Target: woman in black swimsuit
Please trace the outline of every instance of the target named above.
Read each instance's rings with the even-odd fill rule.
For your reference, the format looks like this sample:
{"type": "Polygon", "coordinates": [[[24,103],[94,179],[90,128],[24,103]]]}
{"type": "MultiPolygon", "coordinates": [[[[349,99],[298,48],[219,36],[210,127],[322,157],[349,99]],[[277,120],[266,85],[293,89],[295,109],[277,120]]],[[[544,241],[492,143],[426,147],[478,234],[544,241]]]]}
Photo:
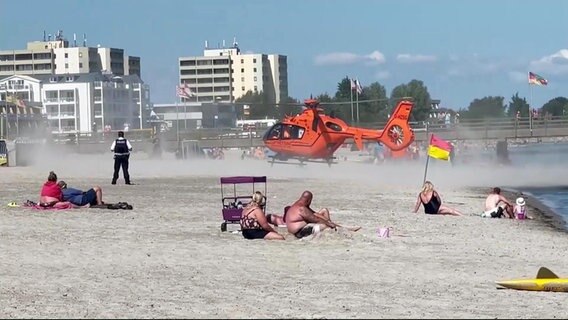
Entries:
{"type": "Polygon", "coordinates": [[[246,239],[255,239],[278,240],[285,240],[283,236],[276,232],[268,223],[265,215],[263,209],[265,202],[265,196],[257,190],[253,195],[250,203],[243,209],[240,223],[243,237],[246,239]]]}
{"type": "Polygon", "coordinates": [[[444,214],[459,216],[463,214],[457,210],[441,204],[442,202],[441,198],[430,181],[426,181],[424,184],[422,189],[418,196],[418,198],[414,209],[414,213],[418,212],[421,203],[424,207],[425,214],[444,214]]]}

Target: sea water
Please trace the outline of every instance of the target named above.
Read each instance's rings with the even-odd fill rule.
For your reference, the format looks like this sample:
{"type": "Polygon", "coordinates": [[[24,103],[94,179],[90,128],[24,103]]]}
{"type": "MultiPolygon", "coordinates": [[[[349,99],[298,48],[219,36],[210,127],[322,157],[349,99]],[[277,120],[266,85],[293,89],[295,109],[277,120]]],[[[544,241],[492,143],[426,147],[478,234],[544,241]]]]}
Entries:
{"type": "MultiPolygon", "coordinates": [[[[519,147],[509,147],[509,155],[513,165],[537,165],[541,166],[545,165],[560,166],[566,163],[568,154],[568,143],[541,143],[539,144],[532,144],[519,147]]],[[[563,218],[568,226],[568,182],[563,181],[559,181],[557,186],[537,188],[523,188],[522,191],[532,196],[548,207],[554,212],[563,218]]]]}

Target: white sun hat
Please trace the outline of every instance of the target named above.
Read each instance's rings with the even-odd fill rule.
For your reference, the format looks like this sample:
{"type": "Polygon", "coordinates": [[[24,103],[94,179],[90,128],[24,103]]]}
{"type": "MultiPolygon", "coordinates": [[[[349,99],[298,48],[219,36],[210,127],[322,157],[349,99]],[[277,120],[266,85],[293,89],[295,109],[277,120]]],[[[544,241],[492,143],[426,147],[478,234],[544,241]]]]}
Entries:
{"type": "Polygon", "coordinates": [[[516,199],[516,204],[520,206],[525,206],[525,199],[522,197],[520,197],[516,199]]]}

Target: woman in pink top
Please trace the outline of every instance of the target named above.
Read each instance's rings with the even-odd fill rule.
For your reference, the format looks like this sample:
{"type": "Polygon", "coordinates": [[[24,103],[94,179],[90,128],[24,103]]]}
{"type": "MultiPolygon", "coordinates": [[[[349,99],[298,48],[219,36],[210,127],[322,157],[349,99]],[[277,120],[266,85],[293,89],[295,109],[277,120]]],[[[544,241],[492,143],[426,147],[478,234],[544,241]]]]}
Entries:
{"type": "Polygon", "coordinates": [[[62,192],[60,188],[57,183],[57,175],[52,171],[51,171],[46,182],[44,184],[41,191],[40,198],[40,205],[45,206],[52,206],[56,203],[62,201],[62,192]]]}

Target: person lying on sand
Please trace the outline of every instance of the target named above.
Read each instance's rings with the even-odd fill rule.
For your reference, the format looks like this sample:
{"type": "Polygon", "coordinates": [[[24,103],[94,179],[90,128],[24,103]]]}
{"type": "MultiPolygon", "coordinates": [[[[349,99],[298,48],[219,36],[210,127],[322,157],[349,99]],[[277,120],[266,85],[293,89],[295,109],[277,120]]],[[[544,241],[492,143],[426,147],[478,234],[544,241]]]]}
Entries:
{"type": "Polygon", "coordinates": [[[314,195],[309,191],[304,191],[299,199],[295,203],[291,205],[286,214],[286,222],[287,230],[298,238],[302,238],[314,234],[316,234],[328,228],[336,230],[339,227],[355,232],[362,228],[358,226],[352,227],[344,227],[331,221],[329,210],[326,208],[316,212],[310,208],[311,203],[314,195]]]}
{"type": "Polygon", "coordinates": [[[242,213],[240,223],[243,237],[250,240],[255,239],[278,240],[285,240],[285,238],[273,229],[268,223],[263,209],[266,199],[264,195],[260,191],[256,191],[253,195],[251,200],[243,210],[242,213]]]}
{"type": "Polygon", "coordinates": [[[93,205],[103,205],[104,203],[102,200],[102,190],[99,186],[95,186],[87,191],[83,191],[78,189],[68,187],[65,181],[59,181],[58,185],[61,189],[62,193],[62,197],[64,201],[68,201],[78,206],[93,205]]]}
{"type": "Polygon", "coordinates": [[[464,215],[459,211],[442,204],[442,200],[438,193],[434,188],[433,184],[429,181],[425,181],[421,191],[418,195],[414,210],[414,213],[417,213],[421,203],[424,207],[425,214],[433,214],[450,215],[459,216],[464,215]]]}
{"type": "Polygon", "coordinates": [[[62,193],[60,188],[57,183],[57,175],[52,171],[50,171],[47,180],[43,185],[41,190],[40,195],[39,205],[43,207],[50,207],[57,206],[66,207],[71,203],[63,201],[62,193]]]}
{"type": "Polygon", "coordinates": [[[487,197],[485,201],[485,211],[482,215],[482,217],[500,218],[504,216],[508,218],[514,218],[513,209],[513,205],[505,197],[501,195],[501,189],[498,187],[494,187],[491,192],[487,197]]]}

